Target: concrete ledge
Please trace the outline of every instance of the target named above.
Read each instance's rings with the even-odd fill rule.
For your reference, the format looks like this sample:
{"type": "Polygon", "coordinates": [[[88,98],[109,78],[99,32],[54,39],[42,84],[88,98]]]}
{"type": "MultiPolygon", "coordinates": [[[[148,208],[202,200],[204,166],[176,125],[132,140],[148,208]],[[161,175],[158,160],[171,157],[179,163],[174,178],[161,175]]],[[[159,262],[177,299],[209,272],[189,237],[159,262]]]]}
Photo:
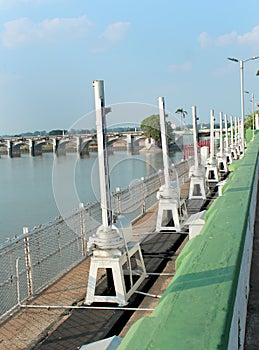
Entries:
{"type": "Polygon", "coordinates": [[[206,214],[206,221],[200,235],[188,242],[177,260],[177,272],[153,313],[152,316],[143,318],[134,324],[120,345],[118,350],[151,349],[191,349],[208,350],[242,348],[245,324],[244,318],[240,316],[246,305],[248,294],[248,284],[251,256],[251,243],[253,232],[254,214],[258,177],[258,157],[259,135],[256,135],[254,140],[249,146],[243,160],[235,161],[234,170],[225,186],[223,195],[216,200],[206,214]]]}

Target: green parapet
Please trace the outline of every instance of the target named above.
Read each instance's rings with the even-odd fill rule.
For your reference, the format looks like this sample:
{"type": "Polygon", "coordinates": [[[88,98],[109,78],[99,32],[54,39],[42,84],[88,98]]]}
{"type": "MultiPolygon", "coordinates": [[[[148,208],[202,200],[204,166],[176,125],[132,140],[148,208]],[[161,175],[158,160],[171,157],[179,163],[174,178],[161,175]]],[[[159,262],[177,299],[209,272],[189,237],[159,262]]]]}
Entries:
{"type": "Polygon", "coordinates": [[[142,318],[133,325],[120,345],[118,350],[166,350],[170,349],[185,350],[193,349],[202,350],[228,349],[229,336],[242,257],[247,226],[248,215],[256,169],[259,144],[259,135],[255,135],[255,139],[251,143],[242,159],[238,161],[239,165],[234,171],[222,196],[215,200],[206,217],[204,226],[200,234],[188,242],[182,251],[176,262],[176,274],[167,288],[151,316],[142,318]]]}
{"type": "Polygon", "coordinates": [[[231,172],[235,172],[239,167],[242,161],[242,159],[238,159],[240,160],[236,160],[230,164],[229,165],[229,171],[231,172]]]}
{"type": "Polygon", "coordinates": [[[253,138],[253,131],[250,127],[249,129],[246,129],[245,134],[245,138],[247,143],[250,143],[253,138]]]}

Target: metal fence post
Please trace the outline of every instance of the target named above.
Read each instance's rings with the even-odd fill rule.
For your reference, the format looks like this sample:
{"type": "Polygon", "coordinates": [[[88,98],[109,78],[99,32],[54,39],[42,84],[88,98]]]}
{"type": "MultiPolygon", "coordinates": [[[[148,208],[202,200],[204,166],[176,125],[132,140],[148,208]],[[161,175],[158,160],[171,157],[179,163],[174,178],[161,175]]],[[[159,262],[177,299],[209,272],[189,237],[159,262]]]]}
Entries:
{"type": "MultiPolygon", "coordinates": [[[[33,295],[33,282],[32,269],[31,258],[29,242],[29,238],[30,237],[26,236],[24,238],[24,245],[25,257],[26,271],[27,281],[28,291],[28,295],[31,296],[33,295]]],[[[26,227],[23,228],[23,233],[26,234],[28,233],[28,228],[26,227]]]]}
{"type": "Polygon", "coordinates": [[[121,191],[120,187],[116,187],[117,204],[118,215],[122,214],[121,213],[121,191]]]}
{"type": "Polygon", "coordinates": [[[141,184],[142,200],[142,214],[145,214],[146,210],[145,194],[145,178],[143,177],[141,177],[142,182],[141,184]]]}
{"type": "Polygon", "coordinates": [[[84,208],[84,204],[82,203],[79,204],[80,212],[80,221],[81,233],[82,251],[82,255],[85,256],[87,255],[87,251],[86,234],[86,229],[84,213],[86,209],[84,208]]]}

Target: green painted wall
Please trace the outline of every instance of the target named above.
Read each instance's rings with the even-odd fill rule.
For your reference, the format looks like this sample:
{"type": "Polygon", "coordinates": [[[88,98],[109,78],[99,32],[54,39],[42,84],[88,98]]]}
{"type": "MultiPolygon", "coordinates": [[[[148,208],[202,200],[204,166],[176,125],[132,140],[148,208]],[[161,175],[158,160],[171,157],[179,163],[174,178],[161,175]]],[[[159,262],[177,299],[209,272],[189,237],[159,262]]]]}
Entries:
{"type": "Polygon", "coordinates": [[[175,349],[180,350],[185,349],[206,350],[227,349],[240,267],[247,223],[247,216],[258,155],[259,135],[256,135],[254,141],[248,145],[248,149],[243,159],[234,162],[231,167],[233,172],[223,190],[223,195],[216,199],[206,214],[206,221],[200,235],[188,242],[177,260],[177,271],[170,284],[150,317],[144,317],[133,325],[120,345],[118,350],[144,350],[175,349]]]}

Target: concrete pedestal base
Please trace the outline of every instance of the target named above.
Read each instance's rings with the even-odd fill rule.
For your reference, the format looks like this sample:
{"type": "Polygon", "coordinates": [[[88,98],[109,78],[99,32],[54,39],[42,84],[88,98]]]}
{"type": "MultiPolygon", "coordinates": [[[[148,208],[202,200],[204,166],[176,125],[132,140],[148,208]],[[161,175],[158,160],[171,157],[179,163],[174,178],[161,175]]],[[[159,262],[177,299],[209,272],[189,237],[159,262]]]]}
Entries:
{"type": "Polygon", "coordinates": [[[91,260],[88,283],[87,292],[85,300],[85,304],[89,305],[95,302],[102,302],[117,303],[121,306],[127,305],[129,298],[136,290],[147,276],[140,246],[138,243],[130,243],[126,251],[121,251],[121,249],[101,250],[95,250],[91,260]],[[101,273],[110,273],[107,279],[109,278],[114,290],[114,295],[99,295],[96,293],[97,277],[101,273]]]}

